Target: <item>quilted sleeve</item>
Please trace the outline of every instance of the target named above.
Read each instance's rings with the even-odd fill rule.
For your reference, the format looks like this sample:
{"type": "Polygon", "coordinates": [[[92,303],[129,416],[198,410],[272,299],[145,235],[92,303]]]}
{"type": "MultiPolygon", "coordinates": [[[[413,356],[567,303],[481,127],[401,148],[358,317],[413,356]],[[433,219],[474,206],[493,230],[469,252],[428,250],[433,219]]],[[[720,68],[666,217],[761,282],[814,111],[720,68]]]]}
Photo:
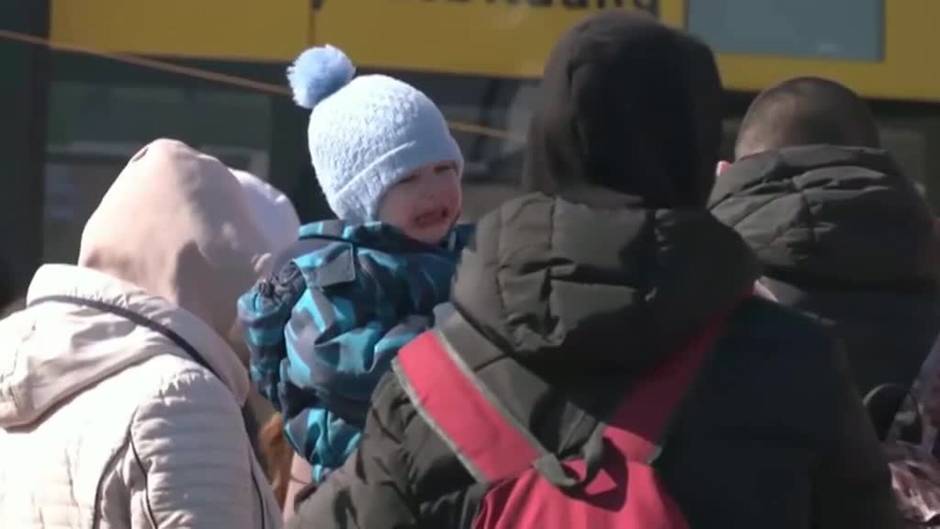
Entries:
{"type": "Polygon", "coordinates": [[[132,513],[146,520],[131,520],[131,527],[251,529],[274,526],[277,522],[264,514],[272,510],[264,498],[273,498],[262,475],[258,477],[249,441],[244,431],[238,406],[227,388],[218,380],[203,370],[193,369],[174,377],[154,396],[140,405],[130,427],[130,455],[139,471],[129,484],[132,513]]]}

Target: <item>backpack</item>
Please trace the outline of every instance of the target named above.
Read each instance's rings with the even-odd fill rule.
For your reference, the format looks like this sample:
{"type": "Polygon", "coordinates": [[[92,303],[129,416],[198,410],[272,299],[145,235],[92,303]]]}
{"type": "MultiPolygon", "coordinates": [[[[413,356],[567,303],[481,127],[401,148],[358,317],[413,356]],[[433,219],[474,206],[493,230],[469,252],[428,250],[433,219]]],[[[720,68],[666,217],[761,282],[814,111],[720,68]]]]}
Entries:
{"type": "Polygon", "coordinates": [[[892,478],[892,486],[897,505],[905,521],[905,527],[940,527],[940,440],[936,426],[926,419],[926,405],[937,407],[940,403],[932,401],[937,399],[936,385],[940,379],[940,349],[935,348],[925,361],[920,373],[910,389],[894,384],[884,384],[871,390],[864,400],[883,442],[882,446],[892,478]],[[896,412],[888,416],[891,421],[885,421],[884,409],[896,412]]]}
{"type": "Polygon", "coordinates": [[[449,446],[476,481],[487,486],[473,524],[474,529],[634,529],[688,529],[688,524],[675,501],[670,497],[652,464],[658,456],[670,422],[693,382],[705,358],[724,327],[724,314],[680,351],[665,360],[633,385],[607,423],[600,423],[583,448],[581,456],[563,461],[543,447],[509,412],[470,369],[439,330],[425,332],[400,351],[395,368],[402,385],[416,409],[449,446]]]}

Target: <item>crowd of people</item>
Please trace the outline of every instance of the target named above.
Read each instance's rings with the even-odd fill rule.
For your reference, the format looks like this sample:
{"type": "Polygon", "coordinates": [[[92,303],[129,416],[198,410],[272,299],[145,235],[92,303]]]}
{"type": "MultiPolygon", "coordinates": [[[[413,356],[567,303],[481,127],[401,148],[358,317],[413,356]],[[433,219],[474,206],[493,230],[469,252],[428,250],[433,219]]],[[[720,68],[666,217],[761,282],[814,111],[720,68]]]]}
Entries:
{"type": "Polygon", "coordinates": [[[732,160],[720,160],[723,88],[712,51],[699,40],[643,14],[607,11],[581,21],[559,40],[547,61],[528,136],[522,194],[470,225],[461,224],[463,158],[438,107],[419,90],[387,75],[361,75],[341,50],[328,46],[305,50],[287,72],[296,103],[311,111],[307,141],[320,188],[338,219],[301,225],[287,198],[263,182],[175,140],[157,139],[132,157],[85,226],[76,265],[46,264],[37,271],[25,296],[0,320],[0,526],[7,528],[418,528],[891,528],[940,526],[940,451],[934,445],[940,420],[940,241],[931,211],[918,189],[883,148],[867,104],[849,88],[824,78],[797,78],[769,88],[755,98],[741,124],[732,160]]]}

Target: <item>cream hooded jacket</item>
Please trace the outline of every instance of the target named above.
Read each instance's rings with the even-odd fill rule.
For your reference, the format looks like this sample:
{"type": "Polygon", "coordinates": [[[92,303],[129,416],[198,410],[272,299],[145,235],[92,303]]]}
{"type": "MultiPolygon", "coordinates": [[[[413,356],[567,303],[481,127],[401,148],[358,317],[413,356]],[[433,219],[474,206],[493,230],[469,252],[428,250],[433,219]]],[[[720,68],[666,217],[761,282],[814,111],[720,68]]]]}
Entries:
{"type": "Polygon", "coordinates": [[[246,371],[225,339],[233,323],[236,297],[262,272],[268,248],[251,220],[239,183],[220,162],[173,141],[159,139],[138,153],[119,176],[84,229],[78,266],[48,265],[39,269],[29,289],[28,308],[0,322],[0,526],[4,528],[276,528],[280,523],[275,500],[252,451],[239,414],[249,388],[246,371]]]}

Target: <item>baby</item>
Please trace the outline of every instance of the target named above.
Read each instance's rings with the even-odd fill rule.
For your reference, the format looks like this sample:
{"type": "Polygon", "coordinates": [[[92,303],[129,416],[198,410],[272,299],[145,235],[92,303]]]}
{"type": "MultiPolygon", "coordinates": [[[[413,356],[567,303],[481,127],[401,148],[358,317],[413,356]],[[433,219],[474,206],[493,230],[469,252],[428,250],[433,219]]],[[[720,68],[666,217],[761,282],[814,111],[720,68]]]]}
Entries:
{"type": "Polygon", "coordinates": [[[312,110],[308,132],[309,150],[319,183],[338,220],[313,223],[300,228],[300,240],[279,260],[278,271],[240,299],[239,314],[251,353],[251,376],[257,387],[284,416],[286,436],[295,449],[311,463],[317,482],[340,465],[357,446],[373,390],[400,348],[433,324],[433,307],[447,301],[459,254],[471,233],[468,227],[456,225],[462,207],[461,178],[464,161],[439,109],[423,93],[396,79],[381,75],[357,76],[350,60],[338,49],[328,46],[304,51],[287,73],[297,104],[312,110]]]}

